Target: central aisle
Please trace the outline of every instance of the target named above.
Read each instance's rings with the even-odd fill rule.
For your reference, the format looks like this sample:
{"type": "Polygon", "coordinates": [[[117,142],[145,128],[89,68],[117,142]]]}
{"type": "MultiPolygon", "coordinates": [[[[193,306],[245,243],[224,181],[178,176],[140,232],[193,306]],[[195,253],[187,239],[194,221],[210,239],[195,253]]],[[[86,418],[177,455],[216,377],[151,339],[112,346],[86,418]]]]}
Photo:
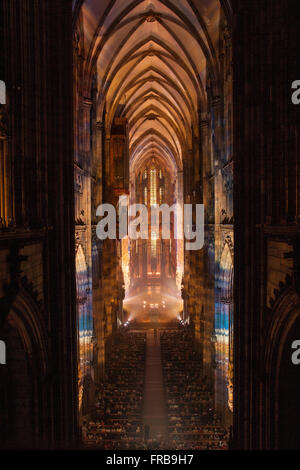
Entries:
{"type": "Polygon", "coordinates": [[[157,332],[157,338],[155,338],[153,329],[149,329],[147,333],[146,362],[145,381],[144,403],[143,414],[143,419],[144,425],[149,425],[150,429],[149,438],[157,438],[159,434],[164,438],[167,433],[167,419],[165,398],[161,359],[161,352],[159,336],[159,332],[157,332]]]}

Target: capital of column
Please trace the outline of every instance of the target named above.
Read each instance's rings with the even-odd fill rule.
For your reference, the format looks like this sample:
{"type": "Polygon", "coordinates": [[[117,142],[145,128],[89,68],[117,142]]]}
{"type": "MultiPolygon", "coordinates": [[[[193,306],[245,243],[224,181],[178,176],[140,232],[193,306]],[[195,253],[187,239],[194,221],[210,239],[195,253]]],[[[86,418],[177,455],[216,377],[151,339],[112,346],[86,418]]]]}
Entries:
{"type": "Polygon", "coordinates": [[[200,129],[207,129],[209,126],[209,121],[206,119],[204,119],[200,121],[199,125],[200,129]]]}
{"type": "Polygon", "coordinates": [[[221,101],[221,100],[220,96],[213,96],[212,99],[212,103],[213,107],[218,107],[220,105],[221,101]]]}
{"type": "Polygon", "coordinates": [[[83,106],[88,109],[90,109],[90,108],[92,105],[92,100],[90,98],[86,97],[84,97],[83,100],[83,106]]]}
{"type": "Polygon", "coordinates": [[[102,131],[104,129],[104,125],[102,121],[97,121],[96,124],[96,128],[100,131],[102,131]]]}

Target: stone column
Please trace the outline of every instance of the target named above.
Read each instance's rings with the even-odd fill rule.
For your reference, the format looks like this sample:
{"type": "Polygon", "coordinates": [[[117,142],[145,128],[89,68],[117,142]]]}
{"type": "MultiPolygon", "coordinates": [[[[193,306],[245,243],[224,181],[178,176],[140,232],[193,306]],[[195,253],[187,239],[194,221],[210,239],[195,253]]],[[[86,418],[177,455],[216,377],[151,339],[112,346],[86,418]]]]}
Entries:
{"type": "Polygon", "coordinates": [[[104,155],[105,161],[105,177],[104,175],[105,181],[105,189],[104,187],[105,198],[106,198],[104,202],[107,203],[111,202],[110,197],[113,194],[110,194],[110,190],[112,186],[112,182],[110,173],[111,167],[110,157],[111,137],[110,135],[106,135],[105,138],[105,157],[104,155]]]}
{"type": "MultiPolygon", "coordinates": [[[[103,122],[99,121],[96,123],[95,130],[96,130],[94,138],[93,161],[93,167],[94,165],[93,171],[95,178],[95,185],[93,195],[93,205],[95,212],[99,205],[103,202],[103,197],[102,164],[103,158],[102,151],[103,131],[104,127],[103,122]]],[[[96,214],[92,214],[92,220],[96,220],[96,214]]]]}
{"type": "Polygon", "coordinates": [[[11,161],[9,156],[8,141],[7,116],[6,115],[5,105],[0,105],[0,228],[8,228],[14,226],[13,201],[13,189],[12,182],[11,161]]]}

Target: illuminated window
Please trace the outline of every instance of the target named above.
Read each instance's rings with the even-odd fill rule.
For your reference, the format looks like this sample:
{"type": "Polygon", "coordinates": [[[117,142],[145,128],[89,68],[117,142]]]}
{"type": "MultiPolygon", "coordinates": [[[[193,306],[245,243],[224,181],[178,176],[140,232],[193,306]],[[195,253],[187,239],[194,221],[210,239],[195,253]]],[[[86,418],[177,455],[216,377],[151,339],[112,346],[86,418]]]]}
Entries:
{"type": "Polygon", "coordinates": [[[145,170],[143,175],[143,179],[147,179],[147,170],[145,170]]]}
{"type": "Polygon", "coordinates": [[[159,175],[160,179],[162,179],[162,171],[160,168],[159,175]]]}
{"type": "Polygon", "coordinates": [[[160,204],[164,203],[163,202],[164,192],[163,187],[160,187],[160,204]]]}
{"type": "Polygon", "coordinates": [[[144,188],[144,204],[147,205],[148,203],[148,191],[146,185],[144,188]]]}
{"type": "Polygon", "coordinates": [[[155,231],[154,231],[152,232],[151,233],[151,256],[152,258],[156,258],[156,254],[157,250],[156,251],[157,245],[157,236],[155,231]]]}
{"type": "Polygon", "coordinates": [[[157,172],[155,168],[150,170],[150,204],[151,206],[157,204],[157,172]]]}

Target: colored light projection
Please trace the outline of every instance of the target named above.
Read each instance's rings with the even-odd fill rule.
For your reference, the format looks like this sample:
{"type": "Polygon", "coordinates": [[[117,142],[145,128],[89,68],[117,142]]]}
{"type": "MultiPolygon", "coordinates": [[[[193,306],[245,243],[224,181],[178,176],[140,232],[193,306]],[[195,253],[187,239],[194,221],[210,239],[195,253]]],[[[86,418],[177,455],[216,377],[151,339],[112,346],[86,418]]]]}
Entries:
{"type": "Polygon", "coordinates": [[[84,377],[88,376],[92,376],[93,344],[92,337],[93,339],[93,322],[92,311],[89,300],[90,287],[88,282],[87,267],[83,250],[81,246],[79,246],[76,257],[76,273],[77,295],[77,315],[79,338],[79,367],[78,371],[79,391],[79,408],[81,407],[83,390],[84,377]]]}
{"type": "Polygon", "coordinates": [[[216,302],[215,309],[215,361],[217,366],[216,373],[216,401],[219,405],[220,409],[224,409],[225,401],[227,401],[228,408],[233,411],[233,321],[233,304],[232,300],[233,280],[233,265],[231,252],[227,242],[224,247],[220,262],[219,271],[219,275],[217,281],[216,302]]]}

